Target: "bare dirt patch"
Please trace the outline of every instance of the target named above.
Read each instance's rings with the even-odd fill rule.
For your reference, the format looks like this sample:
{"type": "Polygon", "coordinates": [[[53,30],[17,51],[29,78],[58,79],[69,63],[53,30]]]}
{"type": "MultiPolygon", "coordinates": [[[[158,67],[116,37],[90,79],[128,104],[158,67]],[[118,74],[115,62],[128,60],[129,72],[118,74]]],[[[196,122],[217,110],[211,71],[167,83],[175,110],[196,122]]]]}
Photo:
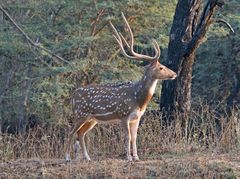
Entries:
{"type": "Polygon", "coordinates": [[[162,156],[161,159],[150,159],[152,160],[145,159],[141,161],[133,163],[128,163],[127,161],[118,159],[108,159],[88,162],[84,161],[72,161],[68,163],[61,159],[22,159],[6,162],[2,162],[0,165],[0,178],[8,178],[6,177],[14,178],[79,178],[146,178],[144,177],[153,178],[229,178],[240,178],[240,156],[238,153],[218,154],[212,154],[190,153],[192,154],[175,155],[171,154],[162,156]]]}

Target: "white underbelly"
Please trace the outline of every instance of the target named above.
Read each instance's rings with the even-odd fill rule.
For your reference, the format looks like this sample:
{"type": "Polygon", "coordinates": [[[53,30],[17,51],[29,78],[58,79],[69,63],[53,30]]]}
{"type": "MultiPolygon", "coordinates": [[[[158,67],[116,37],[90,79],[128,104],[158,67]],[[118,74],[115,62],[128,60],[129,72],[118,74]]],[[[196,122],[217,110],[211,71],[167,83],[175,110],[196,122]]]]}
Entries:
{"type": "Polygon", "coordinates": [[[120,121],[126,119],[130,122],[132,122],[140,120],[141,117],[145,111],[145,109],[143,110],[139,110],[141,109],[138,108],[134,109],[128,116],[121,118],[123,119],[116,118],[117,116],[114,112],[110,112],[99,114],[92,114],[92,115],[93,121],[94,119],[97,123],[104,124],[109,124],[122,122],[120,121]]]}
{"type": "Polygon", "coordinates": [[[120,123],[120,119],[116,119],[104,120],[100,120],[95,118],[94,120],[98,123],[101,124],[113,124],[120,123]]]}

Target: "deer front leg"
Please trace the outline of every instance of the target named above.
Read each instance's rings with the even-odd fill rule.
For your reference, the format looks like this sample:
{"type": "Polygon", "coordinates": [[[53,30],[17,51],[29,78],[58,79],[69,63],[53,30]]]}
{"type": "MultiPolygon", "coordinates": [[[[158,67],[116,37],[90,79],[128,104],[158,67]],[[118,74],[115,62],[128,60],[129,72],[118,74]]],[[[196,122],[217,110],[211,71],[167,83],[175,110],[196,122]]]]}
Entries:
{"type": "Polygon", "coordinates": [[[140,119],[135,120],[130,122],[130,128],[131,138],[133,153],[133,159],[134,161],[138,161],[139,159],[137,152],[137,144],[136,146],[137,132],[138,128],[140,119]]]}
{"type": "Polygon", "coordinates": [[[124,120],[123,122],[122,120],[122,125],[123,131],[125,135],[125,146],[127,157],[127,159],[130,163],[132,160],[132,158],[130,148],[131,135],[130,134],[129,122],[128,120],[124,120]]]}
{"type": "Polygon", "coordinates": [[[68,163],[71,159],[70,156],[70,147],[73,137],[75,133],[81,126],[82,124],[83,126],[84,120],[79,120],[79,122],[78,120],[76,124],[75,124],[70,132],[69,136],[68,137],[66,152],[66,154],[65,158],[68,163]]]}
{"type": "Polygon", "coordinates": [[[89,161],[91,160],[88,154],[86,147],[84,138],[85,138],[86,133],[90,131],[97,123],[96,121],[92,120],[91,121],[85,122],[83,126],[78,130],[77,135],[78,133],[78,138],[79,142],[78,142],[77,140],[75,144],[76,148],[75,153],[76,159],[79,159],[79,143],[80,142],[81,147],[83,151],[83,155],[86,160],[89,161]]]}

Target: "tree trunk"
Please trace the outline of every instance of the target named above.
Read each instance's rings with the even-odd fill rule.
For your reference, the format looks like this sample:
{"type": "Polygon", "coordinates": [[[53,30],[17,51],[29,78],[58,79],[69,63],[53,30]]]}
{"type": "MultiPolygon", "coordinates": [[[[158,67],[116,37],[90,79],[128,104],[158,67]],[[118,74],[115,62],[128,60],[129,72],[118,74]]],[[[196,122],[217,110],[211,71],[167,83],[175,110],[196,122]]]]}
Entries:
{"type": "Polygon", "coordinates": [[[222,5],[216,0],[210,0],[206,3],[202,0],[179,0],[176,9],[172,27],[170,33],[170,40],[168,48],[167,66],[173,70],[178,73],[177,79],[173,81],[164,81],[163,84],[161,96],[160,107],[165,114],[166,118],[165,119],[166,122],[170,122],[177,118],[177,114],[181,114],[180,118],[182,122],[181,126],[187,126],[188,118],[191,106],[191,94],[192,74],[192,70],[195,58],[195,54],[196,50],[201,42],[208,28],[212,21],[213,15],[218,5],[222,5]]]}
{"type": "Polygon", "coordinates": [[[231,53],[232,55],[230,72],[232,79],[232,87],[231,92],[227,99],[227,103],[229,112],[230,113],[233,108],[239,108],[240,110],[240,63],[238,60],[238,54],[240,54],[240,46],[238,40],[235,40],[239,38],[234,34],[233,33],[230,37],[231,41],[231,53]]]}
{"type": "Polygon", "coordinates": [[[230,67],[229,74],[231,75],[232,81],[232,86],[231,91],[227,99],[227,103],[228,121],[229,122],[232,124],[232,129],[231,129],[233,136],[232,138],[235,139],[235,143],[240,143],[240,112],[239,114],[240,106],[240,63],[238,60],[238,54],[240,54],[240,46],[238,40],[238,36],[237,38],[236,34],[231,34],[230,38],[231,42],[231,48],[230,46],[232,57],[230,57],[230,67]]]}
{"type": "Polygon", "coordinates": [[[12,79],[14,75],[15,69],[16,71],[16,66],[14,66],[13,69],[12,69],[6,74],[5,75],[4,80],[3,78],[4,82],[4,86],[2,87],[0,87],[0,134],[2,130],[3,119],[2,116],[2,112],[4,109],[3,104],[2,104],[7,91],[9,90],[9,86],[12,79]]]}
{"type": "Polygon", "coordinates": [[[30,75],[32,68],[30,65],[27,68],[27,74],[26,78],[23,83],[22,86],[22,96],[20,97],[19,106],[19,110],[18,127],[18,133],[23,135],[24,134],[26,133],[26,129],[27,121],[26,122],[27,114],[27,109],[28,97],[31,85],[31,80],[29,79],[27,79],[30,75]]]}

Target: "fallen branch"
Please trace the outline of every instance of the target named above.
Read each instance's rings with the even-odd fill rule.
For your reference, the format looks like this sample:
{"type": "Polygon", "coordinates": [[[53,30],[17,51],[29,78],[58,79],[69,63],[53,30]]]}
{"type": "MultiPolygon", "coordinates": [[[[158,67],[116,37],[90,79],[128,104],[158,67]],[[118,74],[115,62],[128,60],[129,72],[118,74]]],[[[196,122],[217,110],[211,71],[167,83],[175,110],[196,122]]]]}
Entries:
{"type": "Polygon", "coordinates": [[[56,58],[61,61],[62,61],[67,64],[69,64],[73,69],[73,66],[67,61],[58,55],[52,52],[44,47],[39,43],[35,43],[21,28],[13,19],[4,8],[0,5],[0,9],[3,13],[10,21],[19,31],[26,39],[31,45],[39,49],[44,51],[50,55],[51,56],[56,58]]]}

